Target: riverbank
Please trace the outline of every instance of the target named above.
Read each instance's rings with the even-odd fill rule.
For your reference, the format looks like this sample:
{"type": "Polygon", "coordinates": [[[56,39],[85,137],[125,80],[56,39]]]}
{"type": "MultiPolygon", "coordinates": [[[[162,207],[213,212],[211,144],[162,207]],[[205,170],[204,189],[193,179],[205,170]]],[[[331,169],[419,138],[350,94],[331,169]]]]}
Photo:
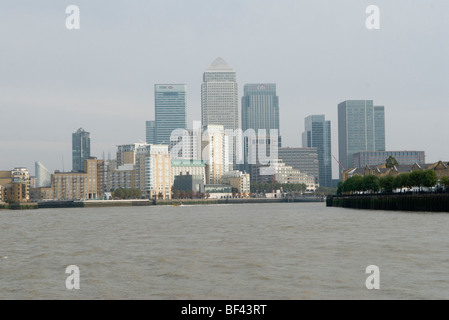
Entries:
{"type": "Polygon", "coordinates": [[[166,205],[178,206],[179,205],[201,205],[224,204],[241,204],[276,203],[317,202],[325,202],[325,197],[305,196],[302,197],[290,198],[239,198],[217,199],[182,199],[160,200],[98,200],[76,201],[46,201],[35,203],[27,203],[15,205],[3,204],[5,205],[0,205],[0,209],[13,209],[18,210],[31,209],[64,208],[90,208],[113,207],[124,207],[166,205]]]}
{"type": "Polygon", "coordinates": [[[339,196],[328,196],[326,200],[326,207],[337,207],[358,209],[381,210],[406,211],[446,212],[449,212],[449,194],[395,194],[373,195],[361,195],[339,196]]]}
{"type": "Polygon", "coordinates": [[[4,203],[0,204],[0,210],[27,210],[38,209],[38,204],[36,203],[10,203],[12,204],[7,203],[4,203]]]}

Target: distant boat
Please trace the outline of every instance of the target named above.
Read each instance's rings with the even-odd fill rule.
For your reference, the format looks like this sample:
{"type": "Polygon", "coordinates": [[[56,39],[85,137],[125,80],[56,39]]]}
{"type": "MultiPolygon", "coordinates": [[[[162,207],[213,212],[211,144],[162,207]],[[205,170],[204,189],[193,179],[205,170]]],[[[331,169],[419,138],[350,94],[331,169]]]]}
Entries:
{"type": "Polygon", "coordinates": [[[174,204],[171,206],[173,206],[177,207],[183,205],[181,204],[174,204]]]}

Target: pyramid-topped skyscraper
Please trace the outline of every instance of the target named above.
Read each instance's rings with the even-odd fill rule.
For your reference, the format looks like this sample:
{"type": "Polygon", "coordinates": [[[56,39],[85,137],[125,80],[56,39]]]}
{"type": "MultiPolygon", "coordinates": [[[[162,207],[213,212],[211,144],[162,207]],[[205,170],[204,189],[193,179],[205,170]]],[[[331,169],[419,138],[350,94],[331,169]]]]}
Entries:
{"type": "MultiPolygon", "coordinates": [[[[203,81],[201,89],[201,116],[203,128],[212,125],[222,125],[225,131],[233,130],[232,132],[239,128],[238,90],[238,85],[236,81],[236,73],[233,67],[228,64],[224,59],[218,56],[206,70],[203,75],[203,81]]],[[[232,141],[228,140],[230,170],[236,162],[236,150],[235,139],[232,137],[232,141]]]]}
{"type": "Polygon", "coordinates": [[[238,85],[236,81],[236,74],[234,68],[230,66],[227,62],[218,56],[206,70],[203,75],[201,108],[202,126],[213,125],[223,125],[225,130],[228,129],[236,130],[239,126],[238,97],[238,85]]]}

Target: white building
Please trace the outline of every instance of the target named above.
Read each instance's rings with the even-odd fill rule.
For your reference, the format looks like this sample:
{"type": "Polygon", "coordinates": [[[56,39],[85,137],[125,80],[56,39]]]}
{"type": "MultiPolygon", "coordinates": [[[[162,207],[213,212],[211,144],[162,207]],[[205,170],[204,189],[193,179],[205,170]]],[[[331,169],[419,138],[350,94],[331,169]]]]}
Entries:
{"type": "Polygon", "coordinates": [[[202,143],[202,159],[206,165],[206,184],[221,184],[221,178],[225,173],[229,171],[230,164],[229,161],[229,148],[228,139],[224,131],[224,127],[221,125],[209,125],[204,127],[202,143]]]}
{"type": "Polygon", "coordinates": [[[51,174],[49,170],[40,162],[36,160],[35,165],[36,187],[50,187],[51,185],[51,174]]]}
{"type": "Polygon", "coordinates": [[[194,122],[194,129],[178,129],[173,131],[170,140],[170,149],[171,159],[174,160],[182,159],[185,160],[201,160],[202,146],[202,133],[201,126],[199,122],[194,122]]]}
{"type": "Polygon", "coordinates": [[[318,188],[319,184],[316,184],[315,177],[301,172],[301,171],[293,168],[293,167],[285,165],[283,161],[279,159],[269,161],[271,166],[260,168],[262,174],[266,176],[271,176],[271,179],[279,183],[284,184],[289,184],[287,183],[296,184],[306,184],[306,191],[314,191],[318,188]]]}

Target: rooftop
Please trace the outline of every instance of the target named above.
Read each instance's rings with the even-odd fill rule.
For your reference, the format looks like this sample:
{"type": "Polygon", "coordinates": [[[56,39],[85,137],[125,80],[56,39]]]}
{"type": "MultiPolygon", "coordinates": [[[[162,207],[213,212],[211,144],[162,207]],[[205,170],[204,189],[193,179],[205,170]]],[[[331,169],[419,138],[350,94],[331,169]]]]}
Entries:
{"type": "Polygon", "coordinates": [[[206,72],[225,71],[235,71],[233,67],[228,64],[225,60],[218,56],[206,70],[206,72]]]}

